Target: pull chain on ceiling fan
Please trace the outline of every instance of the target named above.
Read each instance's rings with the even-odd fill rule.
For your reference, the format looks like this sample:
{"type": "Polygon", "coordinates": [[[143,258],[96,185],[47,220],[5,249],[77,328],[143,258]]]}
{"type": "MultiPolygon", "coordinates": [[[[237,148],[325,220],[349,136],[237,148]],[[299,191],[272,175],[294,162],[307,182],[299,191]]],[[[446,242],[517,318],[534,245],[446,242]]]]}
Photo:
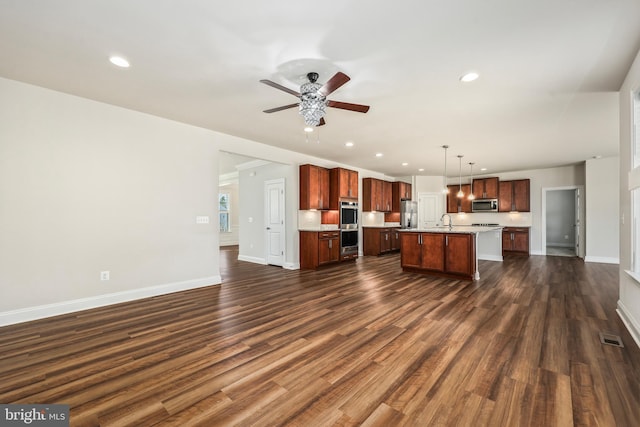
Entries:
{"type": "Polygon", "coordinates": [[[348,76],[341,72],[337,73],[323,85],[317,84],[318,73],[312,72],[306,74],[309,82],[302,84],[299,93],[293,90],[269,80],[260,80],[260,82],[293,95],[299,98],[300,102],[270,109],[263,111],[266,113],[271,113],[288,109],[298,106],[300,114],[302,115],[306,125],[311,126],[321,126],[325,124],[324,116],[326,112],[326,106],[330,107],[365,113],[369,110],[369,106],[358,104],[327,100],[326,97],[350,80],[348,76]]]}

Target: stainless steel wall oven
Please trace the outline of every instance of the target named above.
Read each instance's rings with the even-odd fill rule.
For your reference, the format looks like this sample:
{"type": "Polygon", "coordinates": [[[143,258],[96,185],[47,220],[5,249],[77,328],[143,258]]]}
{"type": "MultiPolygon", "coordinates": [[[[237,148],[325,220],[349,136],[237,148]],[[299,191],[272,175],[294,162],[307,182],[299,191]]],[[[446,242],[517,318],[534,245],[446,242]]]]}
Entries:
{"type": "Polygon", "coordinates": [[[355,255],[358,253],[358,203],[350,201],[342,201],[340,204],[340,227],[341,231],[340,235],[341,257],[355,255]]]}

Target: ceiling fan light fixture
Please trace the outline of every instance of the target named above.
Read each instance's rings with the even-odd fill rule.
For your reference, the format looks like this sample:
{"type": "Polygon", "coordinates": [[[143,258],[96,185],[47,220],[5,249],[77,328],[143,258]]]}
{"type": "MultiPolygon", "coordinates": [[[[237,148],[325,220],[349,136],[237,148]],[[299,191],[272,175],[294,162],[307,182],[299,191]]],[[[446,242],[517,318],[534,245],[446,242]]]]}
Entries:
{"type": "Polygon", "coordinates": [[[318,126],[326,111],[327,104],[326,97],[318,93],[323,86],[316,82],[318,75],[317,73],[308,73],[309,82],[302,84],[300,90],[301,94],[300,98],[299,111],[305,122],[308,126],[318,126]]]}

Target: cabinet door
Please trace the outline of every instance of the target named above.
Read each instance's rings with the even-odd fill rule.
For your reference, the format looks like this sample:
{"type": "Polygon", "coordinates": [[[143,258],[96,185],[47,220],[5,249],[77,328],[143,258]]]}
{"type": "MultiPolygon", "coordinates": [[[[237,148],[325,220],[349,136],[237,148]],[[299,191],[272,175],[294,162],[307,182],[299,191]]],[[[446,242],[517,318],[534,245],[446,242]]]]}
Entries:
{"type": "Polygon", "coordinates": [[[473,248],[473,235],[469,234],[447,234],[445,242],[446,266],[446,272],[469,275],[473,274],[475,260],[473,248]]]}
{"type": "Polygon", "coordinates": [[[503,230],[502,235],[502,247],[503,253],[506,251],[510,251],[512,248],[512,233],[506,230],[503,230]]]}
{"type": "Polygon", "coordinates": [[[513,235],[512,246],[512,250],[519,252],[523,252],[529,253],[529,236],[528,232],[514,232],[513,235]]]}
{"type": "Polygon", "coordinates": [[[513,210],[521,212],[530,212],[530,179],[524,179],[522,180],[518,180],[512,181],[513,185],[513,210]]]}
{"type": "Polygon", "coordinates": [[[508,212],[512,211],[513,195],[513,188],[512,181],[500,181],[499,186],[499,212],[508,212]]]}
{"type": "Polygon", "coordinates": [[[458,191],[458,186],[454,185],[447,186],[449,191],[447,195],[447,213],[458,213],[458,208],[459,204],[456,195],[458,191]]]}
{"type": "Polygon", "coordinates": [[[359,172],[355,171],[348,170],[348,186],[347,193],[349,198],[358,198],[358,173],[359,172]]]}
{"type": "Polygon", "coordinates": [[[460,204],[461,212],[470,213],[472,212],[472,208],[471,201],[468,197],[470,194],[471,185],[469,184],[463,184],[462,186],[462,190],[464,194],[464,197],[460,200],[460,204]]]}
{"type": "Polygon", "coordinates": [[[335,262],[339,261],[340,248],[339,241],[339,237],[333,236],[329,238],[323,238],[319,239],[318,244],[318,264],[320,265],[328,263],[335,262]]]}
{"type": "Polygon", "coordinates": [[[325,209],[329,209],[329,170],[318,166],[306,164],[300,166],[299,176],[300,182],[300,190],[299,205],[301,210],[317,209],[321,210],[325,209]]]}
{"type": "Polygon", "coordinates": [[[493,199],[498,198],[499,190],[499,181],[497,177],[493,177],[491,178],[487,178],[483,179],[484,183],[484,194],[483,198],[489,199],[493,199]]]}
{"type": "Polygon", "coordinates": [[[375,256],[379,255],[381,250],[380,245],[380,229],[376,228],[368,227],[363,227],[363,254],[366,256],[375,256]]]}
{"type": "Polygon", "coordinates": [[[401,267],[421,268],[422,265],[421,258],[420,233],[414,233],[404,232],[400,234],[401,254],[401,267]]]}
{"type": "Polygon", "coordinates": [[[390,252],[391,248],[391,237],[390,230],[386,229],[380,232],[380,253],[390,252]]]}
{"type": "Polygon", "coordinates": [[[400,248],[400,236],[399,238],[400,232],[396,229],[391,229],[390,232],[390,237],[391,245],[390,250],[392,251],[399,250],[400,248]]]}
{"type": "Polygon", "coordinates": [[[381,192],[382,196],[381,205],[381,211],[386,212],[392,212],[392,182],[382,180],[381,183],[382,190],[381,192]]]}
{"type": "Polygon", "coordinates": [[[438,271],[444,271],[445,267],[444,249],[445,239],[445,235],[441,233],[426,233],[421,235],[422,241],[422,268],[438,271]]]}

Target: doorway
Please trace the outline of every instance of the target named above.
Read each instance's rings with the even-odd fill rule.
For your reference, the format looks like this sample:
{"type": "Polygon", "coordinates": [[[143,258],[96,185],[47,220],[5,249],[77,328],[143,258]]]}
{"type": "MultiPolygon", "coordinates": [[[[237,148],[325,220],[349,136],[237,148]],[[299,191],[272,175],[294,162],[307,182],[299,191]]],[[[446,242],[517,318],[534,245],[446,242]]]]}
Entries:
{"type": "Polygon", "coordinates": [[[542,248],[546,256],[567,256],[584,258],[584,214],[583,191],[582,186],[572,186],[568,187],[548,188],[543,189],[542,208],[542,248]]]}

